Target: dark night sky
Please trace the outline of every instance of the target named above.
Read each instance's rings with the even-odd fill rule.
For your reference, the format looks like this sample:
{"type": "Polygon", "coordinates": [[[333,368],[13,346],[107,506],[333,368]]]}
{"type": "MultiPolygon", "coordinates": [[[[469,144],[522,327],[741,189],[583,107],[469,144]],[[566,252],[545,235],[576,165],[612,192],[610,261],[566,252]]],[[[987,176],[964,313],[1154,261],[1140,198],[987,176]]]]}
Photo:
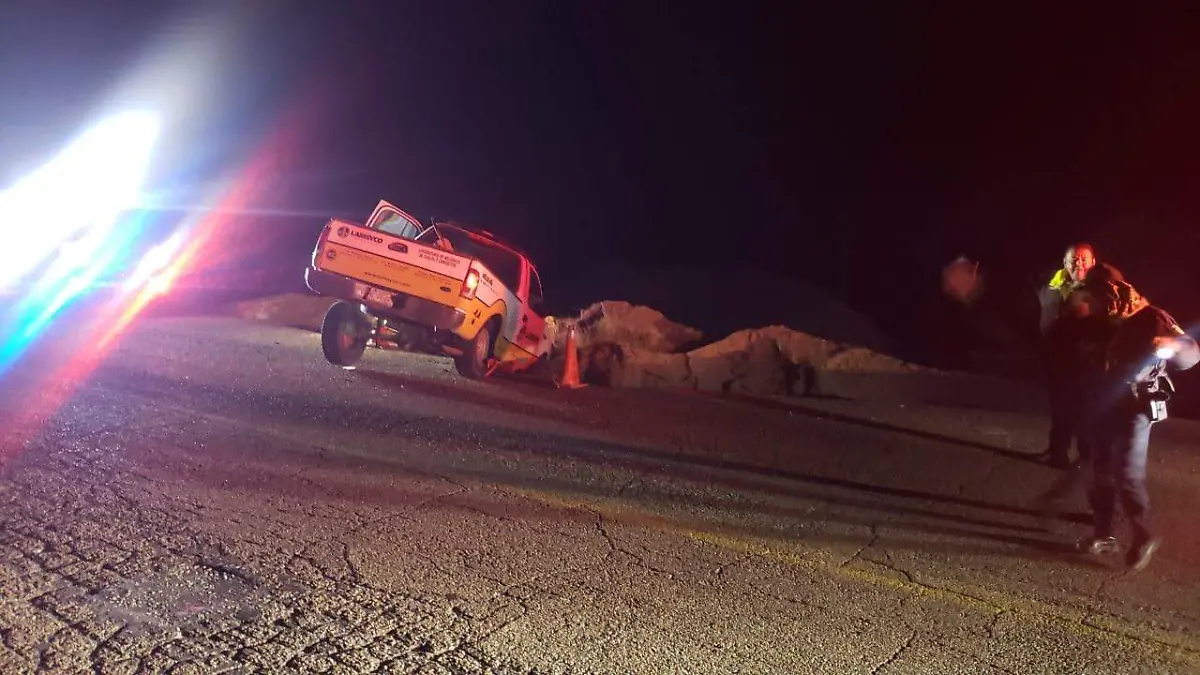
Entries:
{"type": "Polygon", "coordinates": [[[751,3],[546,1],[336,2],[297,11],[305,3],[196,3],[209,11],[189,17],[182,3],[58,3],[48,0],[0,12],[0,170],[14,174],[62,139],[150,47],[179,42],[216,6],[240,33],[218,49],[226,63],[174,127],[173,161],[165,161],[158,186],[169,201],[194,202],[219,170],[252,156],[267,132],[292,130],[250,205],[309,213],[306,217],[265,219],[259,227],[288,233],[301,260],[325,214],[359,215],[385,197],[422,216],[450,217],[487,227],[521,244],[539,261],[549,285],[585,285],[604,295],[604,279],[585,276],[584,266],[608,260],[647,266],[679,264],[713,270],[769,270],[814,283],[870,312],[896,334],[915,322],[937,322],[937,273],[943,263],[963,252],[997,272],[997,283],[1026,283],[1030,273],[1052,268],[1064,245],[1077,237],[1092,239],[1150,295],[1186,320],[1200,319],[1200,270],[1190,263],[1198,240],[1200,65],[1199,10],[1102,9],[1094,3],[1014,4],[941,3],[958,9],[913,3],[751,3]]]}

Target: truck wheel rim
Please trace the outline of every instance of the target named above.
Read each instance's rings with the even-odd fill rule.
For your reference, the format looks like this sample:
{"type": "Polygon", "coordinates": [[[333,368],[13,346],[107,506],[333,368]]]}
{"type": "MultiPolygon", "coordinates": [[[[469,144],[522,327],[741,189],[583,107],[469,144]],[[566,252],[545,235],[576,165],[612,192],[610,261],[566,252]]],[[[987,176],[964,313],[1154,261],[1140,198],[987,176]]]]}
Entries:
{"type": "Polygon", "coordinates": [[[340,347],[344,350],[349,350],[355,345],[357,338],[357,332],[353,323],[349,321],[344,321],[341,325],[338,338],[340,347]]]}

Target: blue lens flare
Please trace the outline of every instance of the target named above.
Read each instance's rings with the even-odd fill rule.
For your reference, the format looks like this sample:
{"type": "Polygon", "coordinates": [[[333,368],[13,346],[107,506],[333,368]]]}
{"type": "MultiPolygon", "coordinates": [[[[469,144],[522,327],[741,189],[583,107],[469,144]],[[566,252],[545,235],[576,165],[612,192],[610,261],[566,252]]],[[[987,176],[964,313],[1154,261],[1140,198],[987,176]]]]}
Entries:
{"type": "Polygon", "coordinates": [[[57,327],[56,319],[75,304],[93,294],[107,279],[118,276],[137,261],[130,252],[144,233],[149,217],[145,212],[118,221],[102,231],[93,248],[88,248],[86,258],[59,265],[53,264],[39,277],[31,277],[26,287],[19,289],[17,297],[0,310],[0,377],[8,372],[47,331],[57,327]]]}

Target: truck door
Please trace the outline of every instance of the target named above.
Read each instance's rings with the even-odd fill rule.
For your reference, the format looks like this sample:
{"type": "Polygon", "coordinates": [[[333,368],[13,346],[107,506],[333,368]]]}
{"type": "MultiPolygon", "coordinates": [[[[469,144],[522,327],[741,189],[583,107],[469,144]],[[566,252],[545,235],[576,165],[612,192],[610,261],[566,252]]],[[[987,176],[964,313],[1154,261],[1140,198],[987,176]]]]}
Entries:
{"type": "Polygon", "coordinates": [[[366,227],[383,231],[393,235],[408,239],[417,239],[424,229],[419,220],[387,202],[381,200],[375,208],[367,222],[366,227]]]}

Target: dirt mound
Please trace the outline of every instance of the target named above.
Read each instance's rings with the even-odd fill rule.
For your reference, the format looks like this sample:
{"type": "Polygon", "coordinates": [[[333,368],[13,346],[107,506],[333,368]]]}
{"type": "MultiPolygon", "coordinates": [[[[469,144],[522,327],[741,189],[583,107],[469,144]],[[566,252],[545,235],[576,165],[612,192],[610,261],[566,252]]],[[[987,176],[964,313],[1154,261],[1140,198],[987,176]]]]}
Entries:
{"type": "Polygon", "coordinates": [[[603,301],[594,304],[583,310],[577,318],[561,319],[562,325],[574,325],[577,329],[577,340],[582,349],[594,344],[609,343],[619,345],[624,350],[669,353],[673,353],[688,345],[698,342],[703,336],[701,332],[693,328],[670,320],[662,313],[652,308],[621,301],[603,301]]]}
{"type": "Polygon", "coordinates": [[[754,349],[757,343],[767,341],[775,346],[785,361],[796,366],[809,366],[817,370],[854,372],[907,373],[925,369],[921,367],[863,347],[840,344],[781,326],[771,326],[762,328],[739,331],[719,341],[689,352],[689,356],[703,358],[717,358],[754,349]]]}
{"type": "Polygon", "coordinates": [[[719,341],[682,353],[670,353],[614,342],[592,342],[581,348],[584,379],[605,386],[643,388],[663,387],[693,389],[702,391],[770,395],[804,395],[816,393],[835,393],[847,375],[903,375],[929,371],[923,368],[865,348],[839,344],[781,326],[738,331],[719,341]]]}
{"type": "MultiPolygon", "coordinates": [[[[567,327],[576,326],[581,377],[596,385],[623,388],[671,388],[723,393],[800,396],[820,393],[858,397],[871,394],[878,377],[936,373],[864,347],[841,344],[778,325],[738,331],[716,342],[684,351],[702,338],[699,330],[674,322],[653,308],[616,301],[604,301],[588,307],[577,317],[556,318],[550,322],[556,336],[556,348],[541,370],[548,378],[561,373],[567,327]]],[[[319,332],[325,313],[335,300],[306,294],[291,293],[236,303],[233,313],[243,318],[319,332]]]]}
{"type": "Polygon", "coordinates": [[[798,395],[812,393],[822,389],[828,373],[851,373],[894,374],[918,372],[923,369],[890,356],[860,347],[844,345],[780,326],[739,331],[719,341],[688,352],[688,358],[696,379],[696,388],[713,391],[740,391],[749,393],[798,395]]]}

